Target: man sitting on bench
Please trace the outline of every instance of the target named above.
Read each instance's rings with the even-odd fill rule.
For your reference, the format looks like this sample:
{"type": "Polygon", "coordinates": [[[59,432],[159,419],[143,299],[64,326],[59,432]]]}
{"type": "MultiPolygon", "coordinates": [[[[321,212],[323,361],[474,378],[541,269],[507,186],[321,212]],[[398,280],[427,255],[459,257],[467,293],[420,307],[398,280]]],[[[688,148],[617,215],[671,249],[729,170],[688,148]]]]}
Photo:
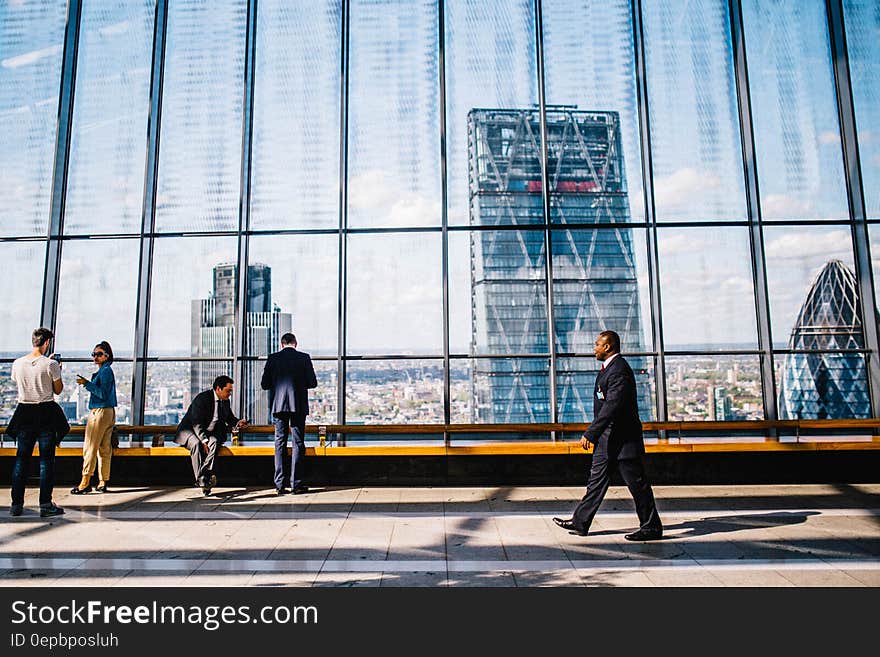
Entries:
{"type": "Polygon", "coordinates": [[[176,442],[190,451],[195,479],[195,485],[201,487],[204,495],[208,496],[218,481],[214,472],[214,464],[219,446],[226,440],[229,431],[234,428],[241,429],[248,426],[247,421],[237,419],[232,412],[229,400],[233,390],[233,379],[225,375],[220,375],[213,381],[213,389],[199,393],[193,400],[190,406],[177,428],[176,442]]]}

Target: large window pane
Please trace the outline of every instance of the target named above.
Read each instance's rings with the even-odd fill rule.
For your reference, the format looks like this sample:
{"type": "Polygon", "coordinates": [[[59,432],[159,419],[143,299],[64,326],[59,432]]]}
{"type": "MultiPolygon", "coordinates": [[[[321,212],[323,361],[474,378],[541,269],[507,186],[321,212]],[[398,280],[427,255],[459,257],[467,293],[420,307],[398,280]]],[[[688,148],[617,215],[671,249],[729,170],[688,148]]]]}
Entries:
{"type": "MultiPolygon", "coordinates": [[[[475,224],[522,223],[527,219],[512,219],[510,214],[485,213],[480,210],[480,192],[501,190],[520,191],[540,165],[538,158],[540,136],[534,132],[534,112],[528,111],[538,104],[535,41],[535,20],[532,0],[448,0],[445,4],[445,52],[447,95],[447,112],[448,220],[451,225],[475,224]],[[477,165],[495,154],[505,173],[497,177],[495,189],[471,186],[469,181],[478,179],[477,165]],[[480,125],[491,126],[492,117],[497,117],[497,146],[490,148],[490,141],[475,141],[474,136],[480,125]],[[522,132],[515,133],[501,124],[512,116],[520,122],[522,132]],[[497,113],[471,113],[475,109],[502,110],[497,113]]],[[[539,206],[518,214],[542,221],[543,210],[539,206]]]]}
{"type": "Polygon", "coordinates": [[[765,227],[764,232],[767,277],[769,291],[771,326],[774,349],[799,348],[820,349],[863,348],[861,305],[856,284],[851,233],[847,226],[825,227],[765,227]],[[814,332],[809,331],[813,321],[820,322],[821,330],[814,332]],[[804,343],[805,335],[813,336],[804,343]]]}
{"type": "Polygon", "coordinates": [[[351,4],[349,127],[349,226],[356,227],[440,225],[440,139],[439,124],[438,13],[437,0],[420,0],[403,3],[386,0],[354,0],[351,4]]]}
{"type": "Polygon", "coordinates": [[[644,352],[651,347],[651,316],[648,283],[646,238],[644,230],[628,228],[604,228],[588,230],[554,230],[552,235],[554,291],[555,329],[558,353],[592,354],[596,336],[604,329],[619,332],[624,352],[644,352]]]}
{"type": "Polygon", "coordinates": [[[173,0],[169,5],[163,94],[156,224],[159,231],[231,230],[237,228],[240,190],[242,134],[242,106],[247,0],[225,0],[208,4],[200,0],[173,0]]]}
{"type": "Polygon", "coordinates": [[[380,355],[415,354],[428,355],[442,353],[442,295],[440,234],[436,233],[424,234],[351,235],[348,239],[347,290],[347,354],[369,354],[380,355]]]}
{"type": "Polygon", "coordinates": [[[449,242],[450,276],[450,341],[452,353],[485,354],[518,354],[549,353],[548,328],[546,305],[546,256],[544,232],[539,230],[476,231],[451,234],[449,242]]]}
{"type": "MultiPolygon", "coordinates": [[[[88,403],[91,395],[84,387],[76,384],[76,378],[80,375],[90,380],[92,373],[98,370],[94,363],[82,362],[70,362],[65,359],[62,377],[64,388],[61,394],[56,399],[64,411],[69,423],[82,425],[86,423],[89,415],[88,403]]],[[[125,362],[115,361],[112,365],[115,381],[117,401],[118,405],[115,410],[115,424],[131,424],[131,395],[133,366],[131,362],[125,362]]],[[[114,357],[116,351],[114,346],[114,357]]]]}
{"type": "Polygon", "coordinates": [[[762,213],[763,219],[847,219],[848,211],[825,4],[822,0],[780,0],[770,3],[753,0],[743,0],[743,14],[762,213]]]}
{"type": "Polygon", "coordinates": [[[338,237],[334,235],[293,235],[289,236],[257,236],[251,238],[249,249],[249,288],[247,306],[247,354],[253,356],[265,356],[280,349],[280,336],[289,331],[296,334],[301,349],[313,355],[337,355],[338,348],[338,237]]]}
{"type": "Polygon", "coordinates": [[[776,372],[779,414],[780,419],[840,419],[872,417],[867,378],[867,366],[865,356],[860,353],[811,352],[780,355],[776,357],[776,372]]]}
{"type": "Polygon", "coordinates": [[[313,228],[337,227],[339,220],[339,172],[341,0],[324,0],[307,3],[284,0],[260,0],[258,6],[254,97],[251,208],[251,227],[255,229],[313,228]]]}
{"type": "Polygon", "coordinates": [[[235,328],[236,258],[236,239],[231,237],[194,238],[156,238],[153,258],[149,332],[149,352],[151,356],[233,357],[234,352],[235,328]]]}
{"type": "Polygon", "coordinates": [[[2,304],[0,302],[0,357],[18,358],[31,350],[31,332],[39,326],[46,250],[46,244],[43,240],[36,242],[0,242],[0,262],[4,264],[2,304]]]}
{"type": "Polygon", "coordinates": [[[439,360],[387,360],[383,361],[349,361],[346,365],[346,422],[356,424],[410,424],[443,422],[443,362],[439,360]]]}
{"type": "Polygon", "coordinates": [[[656,217],[660,221],[744,220],[746,216],[743,175],[728,6],[726,0],[695,0],[688,2],[685,11],[678,0],[645,0],[642,4],[644,23],[656,217]]]}
{"type": "Polygon", "coordinates": [[[146,378],[146,399],[144,417],[144,423],[148,425],[177,425],[186,412],[193,398],[199,393],[212,387],[213,379],[220,375],[233,376],[233,366],[231,361],[211,361],[171,362],[148,362],[146,378]]]}
{"type": "MultiPolygon", "coordinates": [[[[559,358],[557,362],[557,403],[559,410],[559,422],[586,423],[592,421],[594,404],[593,394],[596,378],[602,364],[594,358],[559,358]]],[[[626,359],[634,373],[636,382],[636,392],[640,419],[644,422],[653,421],[656,417],[656,392],[654,364],[653,357],[627,355],[626,359]]]]}
{"type": "Polygon", "coordinates": [[[56,350],[67,356],[88,358],[94,345],[106,339],[113,349],[115,357],[132,357],[134,342],[134,328],[138,282],[139,239],[117,239],[113,240],[70,240],[63,243],[58,300],[56,350]]]}
{"type": "Polygon", "coordinates": [[[744,227],[717,227],[712,229],[700,228],[663,228],[658,231],[658,246],[664,341],[667,349],[696,351],[757,348],[757,335],[754,292],[748,229],[744,227]]]}
{"type": "Polygon", "coordinates": [[[574,4],[565,0],[544,0],[542,5],[545,93],[548,105],[568,105],[587,112],[601,111],[615,113],[605,121],[614,129],[608,146],[597,153],[579,140],[593,135],[570,132],[562,141],[565,145],[563,162],[556,168],[558,141],[554,139],[553,118],[572,114],[548,112],[551,186],[554,202],[552,213],[555,220],[564,212],[570,222],[572,211],[566,204],[576,206],[575,220],[580,220],[595,204],[573,203],[577,196],[592,200],[601,199],[600,211],[607,211],[606,220],[645,220],[641,173],[635,79],[632,16],[629,0],[617,0],[574,4]],[[570,184],[561,192],[560,183],[576,183],[573,190],[570,184]]]}
{"type": "Polygon", "coordinates": [[[55,148],[60,80],[67,3],[54,0],[36,0],[31,2],[0,2],[0,182],[0,207],[3,213],[0,222],[0,235],[38,235],[46,233],[49,218],[55,148]]]}
{"type": "Polygon", "coordinates": [[[860,162],[866,211],[869,218],[880,219],[880,5],[874,0],[843,0],[849,64],[858,135],[860,162]]]}
{"type": "Polygon", "coordinates": [[[705,355],[701,356],[669,356],[666,361],[668,416],[671,421],[707,421],[762,420],[764,416],[760,361],[757,356],[733,355],[705,355]]]}
{"type": "MultiPolygon", "coordinates": [[[[309,390],[309,404],[310,414],[307,419],[309,424],[337,424],[337,401],[338,365],[337,361],[312,360],[319,387],[309,390]]],[[[252,424],[263,425],[272,423],[268,402],[268,392],[261,389],[260,383],[266,360],[246,361],[243,370],[244,380],[242,384],[242,399],[243,417],[252,424]]],[[[307,347],[302,350],[308,351],[307,347]]]]}
{"type": "Polygon", "coordinates": [[[87,0],[83,5],[79,40],[76,87],[65,215],[65,233],[123,233],[140,231],[143,197],[155,0],[110,0],[87,0]]]}
{"type": "Polygon", "coordinates": [[[542,423],[551,422],[550,403],[549,357],[535,358],[490,358],[454,359],[450,361],[451,395],[451,422],[456,423],[542,423]]]}

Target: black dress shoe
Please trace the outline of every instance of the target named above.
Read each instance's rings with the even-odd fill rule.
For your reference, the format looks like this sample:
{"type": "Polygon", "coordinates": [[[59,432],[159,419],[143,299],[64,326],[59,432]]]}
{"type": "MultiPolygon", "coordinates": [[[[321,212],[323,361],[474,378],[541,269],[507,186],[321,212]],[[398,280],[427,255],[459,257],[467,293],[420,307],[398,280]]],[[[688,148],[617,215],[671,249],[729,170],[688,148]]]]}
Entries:
{"type": "Polygon", "coordinates": [[[292,492],[294,495],[298,495],[306,493],[310,492],[309,491],[309,487],[304,485],[293,488],[292,492]]]}
{"type": "Polygon", "coordinates": [[[276,488],[276,495],[281,496],[282,496],[289,493],[288,489],[281,487],[283,488],[276,488]]]}
{"type": "Polygon", "coordinates": [[[551,520],[558,526],[574,534],[582,536],[586,536],[588,534],[583,529],[576,525],[573,519],[563,519],[555,517],[551,520]]]}
{"type": "Polygon", "coordinates": [[[103,493],[109,492],[106,484],[100,485],[102,484],[100,484],[95,487],[96,492],[103,493]]]}
{"type": "Polygon", "coordinates": [[[82,489],[75,485],[69,492],[74,495],[79,495],[88,493],[92,491],[92,487],[88,486],[82,489]]]}
{"type": "Polygon", "coordinates": [[[632,541],[645,541],[658,540],[662,538],[662,529],[640,529],[635,532],[625,535],[625,539],[632,541]]]}

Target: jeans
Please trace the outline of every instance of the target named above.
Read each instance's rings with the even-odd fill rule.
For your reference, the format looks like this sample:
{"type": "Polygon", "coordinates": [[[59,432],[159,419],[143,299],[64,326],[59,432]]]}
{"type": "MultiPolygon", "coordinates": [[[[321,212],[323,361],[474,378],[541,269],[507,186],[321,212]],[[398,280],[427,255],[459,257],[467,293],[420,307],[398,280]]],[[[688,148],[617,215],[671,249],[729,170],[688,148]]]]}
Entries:
{"type": "Polygon", "coordinates": [[[39,502],[40,506],[48,506],[52,504],[52,494],[54,483],[54,468],[56,441],[54,433],[50,431],[20,431],[16,437],[18,445],[15,464],[13,469],[11,497],[13,505],[24,505],[25,486],[29,471],[30,462],[35,444],[39,444],[40,468],[40,489],[39,502]]]}

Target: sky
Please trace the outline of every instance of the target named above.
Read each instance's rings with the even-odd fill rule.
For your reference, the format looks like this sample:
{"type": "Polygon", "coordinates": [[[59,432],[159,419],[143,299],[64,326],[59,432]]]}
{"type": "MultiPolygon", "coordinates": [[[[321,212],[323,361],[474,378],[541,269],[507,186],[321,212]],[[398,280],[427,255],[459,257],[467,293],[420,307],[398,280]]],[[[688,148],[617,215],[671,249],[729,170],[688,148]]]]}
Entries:
{"type": "MultiPolygon", "coordinates": [[[[666,344],[749,345],[757,340],[746,228],[663,228],[663,222],[743,221],[747,214],[726,2],[646,0],[643,4],[655,209],[658,220],[661,296],[666,344]]],[[[353,228],[439,227],[442,215],[438,9],[436,0],[403,3],[353,0],[351,18],[347,180],[347,219],[353,228]]],[[[254,115],[251,226],[257,230],[338,228],[340,195],[340,16],[338,1],[302,3],[262,0],[259,4],[254,115]]],[[[824,3],[784,0],[765,10],[756,2],[743,2],[762,215],[768,220],[843,220],[848,216],[824,3]]],[[[227,0],[207,10],[195,0],[170,2],[156,218],[158,231],[237,230],[238,220],[246,2],[227,0]]],[[[65,223],[68,233],[137,233],[141,220],[153,20],[152,2],[84,2],[65,223]]],[[[0,236],[44,235],[49,209],[65,3],[31,0],[0,5],[0,236]]],[[[532,0],[447,0],[445,12],[448,221],[453,227],[469,224],[466,114],[474,107],[528,108],[539,102],[532,0]]],[[[348,350],[352,353],[442,353],[441,239],[437,232],[350,236],[347,246],[348,350]]],[[[547,103],[619,112],[632,218],[639,222],[645,215],[629,3],[544,0],[543,19],[547,103]]],[[[138,247],[137,238],[64,245],[58,320],[62,343],[89,348],[98,332],[112,337],[121,356],[133,332],[138,247]]],[[[294,318],[294,330],[319,353],[336,353],[337,236],[253,237],[250,256],[273,267],[273,300],[294,318]]],[[[189,344],[190,300],[209,296],[212,266],[237,258],[234,237],[157,239],[150,350],[178,351],[189,344]]],[[[773,341],[783,347],[811,280],[832,256],[852,265],[852,244],[845,226],[765,229],[773,341]]],[[[880,219],[880,156],[877,149],[878,20],[846,1],[855,97],[868,213],[880,219]]],[[[44,245],[0,242],[11,281],[0,295],[0,351],[17,351],[38,319],[44,245]]],[[[466,236],[450,237],[450,340],[453,352],[468,348],[470,340],[470,262],[466,236]]],[[[637,265],[646,328],[648,268],[644,257],[637,265]]],[[[636,248],[647,248],[641,231],[636,231],[636,248]]]]}

